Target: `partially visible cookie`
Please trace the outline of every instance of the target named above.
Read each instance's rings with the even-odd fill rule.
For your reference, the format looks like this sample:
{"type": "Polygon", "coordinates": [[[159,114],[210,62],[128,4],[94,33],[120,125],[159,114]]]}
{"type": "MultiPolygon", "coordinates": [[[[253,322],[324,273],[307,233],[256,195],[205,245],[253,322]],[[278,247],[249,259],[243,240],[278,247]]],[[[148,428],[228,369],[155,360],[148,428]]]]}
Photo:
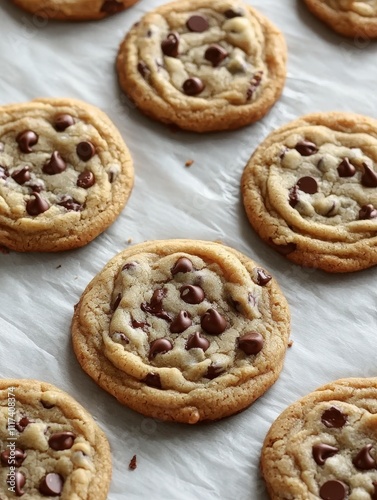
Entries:
{"type": "Polygon", "coordinates": [[[306,266],[320,268],[330,272],[348,272],[367,268],[377,264],[377,120],[355,114],[334,112],[308,115],[290,123],[274,132],[258,147],[245,169],[242,180],[243,201],[250,222],[261,238],[292,261],[306,266]]]}
{"type": "Polygon", "coordinates": [[[25,104],[8,105],[0,108],[0,244],[10,249],[21,251],[59,251],[83,246],[100,234],[114,221],[123,208],[130,194],[133,184],[133,166],[129,152],[120,134],[106,115],[97,108],[73,99],[38,99],[25,104]]]}
{"type": "Polygon", "coordinates": [[[94,20],[101,19],[110,15],[120,12],[136,3],[139,0],[12,0],[16,5],[31,13],[49,19],[66,20],[73,21],[94,20]]]}
{"type": "Polygon", "coordinates": [[[282,368],[290,330],[290,318],[287,303],[274,279],[247,257],[232,249],[217,243],[185,240],[169,240],[143,243],[128,249],[113,258],[88,286],[75,310],[72,327],[74,349],[81,366],[99,385],[117,398],[120,402],[145,415],[162,419],[194,424],[202,420],[214,420],[231,415],[245,408],[261,395],[275,382],[282,368]]]}
{"type": "Polygon", "coordinates": [[[339,380],[321,387],[287,408],[275,421],[267,435],[262,449],[261,468],[271,500],[373,500],[377,499],[377,378],[353,378],[339,380]]]}
{"type": "Polygon", "coordinates": [[[90,415],[70,396],[52,385],[34,380],[2,379],[0,383],[0,499],[21,497],[26,500],[32,500],[55,497],[65,500],[106,500],[111,478],[111,458],[109,445],[106,437],[90,415]]]}
{"type": "Polygon", "coordinates": [[[377,38],[377,0],[368,0],[364,1],[358,0],[304,0],[310,11],[332,28],[332,29],[340,34],[350,37],[369,38],[377,38]]]}
{"type": "Polygon", "coordinates": [[[238,0],[182,0],[164,5],[147,14],[132,28],[119,49],[117,67],[121,86],[125,92],[145,114],[164,123],[175,124],[181,128],[198,132],[233,129],[241,127],[262,118],[279,97],[284,86],[286,74],[286,47],[283,35],[270,21],[249,6],[238,0]]]}

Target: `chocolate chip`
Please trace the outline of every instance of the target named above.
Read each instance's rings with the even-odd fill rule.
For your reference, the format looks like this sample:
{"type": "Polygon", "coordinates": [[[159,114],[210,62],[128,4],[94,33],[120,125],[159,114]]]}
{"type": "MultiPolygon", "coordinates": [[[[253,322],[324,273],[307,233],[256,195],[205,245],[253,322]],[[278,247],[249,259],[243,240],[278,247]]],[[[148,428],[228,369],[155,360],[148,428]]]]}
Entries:
{"type": "Polygon", "coordinates": [[[42,406],[46,409],[50,409],[54,408],[55,405],[44,401],[42,399],[41,402],[42,406]]]}
{"type": "Polygon", "coordinates": [[[204,331],[212,335],[219,335],[225,331],[227,327],[227,322],[225,318],[219,314],[216,310],[211,308],[202,316],[201,321],[201,325],[204,331]]]}
{"type": "Polygon", "coordinates": [[[42,213],[43,213],[49,209],[49,204],[45,199],[41,197],[39,193],[33,191],[32,196],[34,196],[34,199],[29,199],[26,204],[26,210],[29,215],[36,216],[42,213]]]}
{"type": "Polygon", "coordinates": [[[63,490],[63,486],[64,482],[62,477],[58,474],[54,473],[49,473],[44,477],[40,483],[39,487],[39,491],[42,495],[49,496],[59,496],[63,490]]]}
{"type": "Polygon", "coordinates": [[[340,481],[336,480],[329,480],[322,485],[319,493],[321,499],[326,500],[344,500],[348,494],[348,488],[345,484],[340,481]]]}
{"type": "Polygon", "coordinates": [[[165,338],[159,338],[161,339],[157,339],[150,344],[149,359],[153,359],[157,354],[162,354],[167,352],[173,349],[173,345],[170,340],[169,340],[165,338]]]}
{"type": "Polygon", "coordinates": [[[191,326],[192,322],[191,318],[188,312],[186,311],[180,311],[177,316],[173,321],[170,326],[170,332],[173,333],[181,333],[191,326]]]}
{"type": "Polygon", "coordinates": [[[117,343],[125,344],[126,345],[130,343],[130,342],[127,336],[124,334],[120,332],[115,332],[112,336],[113,341],[117,343]]]}
{"type": "Polygon", "coordinates": [[[185,285],[180,288],[180,296],[183,301],[190,304],[198,304],[202,302],[204,300],[205,296],[203,289],[199,286],[189,285],[185,285]]]}
{"type": "Polygon", "coordinates": [[[17,471],[13,474],[9,474],[7,477],[7,482],[10,488],[14,486],[14,490],[17,497],[23,496],[25,492],[24,492],[22,488],[23,488],[26,482],[25,476],[21,473],[21,472],[17,471]]]}
{"type": "Polygon", "coordinates": [[[96,153],[96,149],[94,145],[89,141],[83,141],[78,144],[76,148],[76,152],[79,158],[84,161],[86,162],[90,160],[96,153]]]}
{"type": "Polygon", "coordinates": [[[111,306],[112,311],[115,311],[118,307],[121,301],[122,297],[121,293],[118,293],[113,302],[111,306]]]}
{"type": "Polygon", "coordinates": [[[318,465],[324,465],[325,461],[329,458],[333,456],[337,453],[338,453],[339,449],[337,448],[324,443],[320,443],[315,445],[314,445],[312,449],[312,454],[313,458],[318,465]]]}
{"type": "Polygon", "coordinates": [[[272,239],[270,237],[269,242],[270,246],[272,247],[278,252],[282,255],[288,255],[296,250],[297,246],[296,244],[292,242],[285,244],[278,244],[274,243],[272,239]]]}
{"type": "Polygon", "coordinates": [[[225,372],[225,369],[220,365],[215,364],[211,364],[208,368],[206,375],[204,377],[209,379],[211,380],[219,376],[225,372]]]}
{"type": "Polygon", "coordinates": [[[83,205],[78,202],[70,196],[66,195],[62,197],[62,199],[56,205],[61,206],[71,211],[79,211],[83,210],[83,205]]]}
{"type": "Polygon", "coordinates": [[[65,162],[57,150],[52,153],[50,160],[42,167],[43,172],[49,175],[54,175],[59,174],[64,171],[66,170],[67,166],[65,162]]]}
{"type": "Polygon", "coordinates": [[[346,424],[348,416],[344,414],[337,408],[335,407],[330,407],[329,409],[325,410],[321,417],[321,420],[324,425],[329,428],[340,428],[342,427],[346,424]]]}
{"type": "Polygon", "coordinates": [[[213,67],[217,67],[223,60],[227,58],[229,54],[228,53],[223,47],[217,44],[213,44],[207,48],[204,55],[205,59],[211,62],[213,67]]]}
{"type": "Polygon", "coordinates": [[[135,454],[130,461],[129,465],[129,469],[131,470],[135,470],[137,467],[137,458],[135,454]]]}
{"type": "Polygon", "coordinates": [[[24,431],[27,426],[32,422],[27,416],[23,417],[19,420],[20,421],[15,423],[15,427],[20,433],[24,431]]]}
{"type": "Polygon", "coordinates": [[[170,33],[168,34],[166,39],[161,42],[161,47],[162,51],[165,55],[170,57],[174,57],[174,58],[178,56],[179,42],[179,34],[174,32],[175,33],[170,33]]]}
{"type": "Polygon", "coordinates": [[[48,442],[50,447],[54,450],[59,451],[66,450],[72,448],[73,444],[76,437],[72,432],[64,431],[63,432],[59,432],[54,434],[50,437],[48,442]]]}
{"type": "Polygon", "coordinates": [[[30,166],[26,166],[12,173],[11,177],[20,185],[22,185],[26,182],[30,180],[31,176],[30,171],[30,166]]]}
{"type": "Polygon", "coordinates": [[[183,89],[186,95],[193,96],[200,94],[203,90],[204,89],[204,85],[202,81],[199,78],[195,77],[189,77],[183,84],[183,89]]]}
{"type": "Polygon", "coordinates": [[[29,130],[25,130],[27,131],[22,132],[17,136],[16,140],[19,146],[19,149],[24,153],[31,153],[32,151],[32,145],[33,147],[37,143],[39,138],[37,134],[33,131],[29,130]]]}
{"type": "Polygon", "coordinates": [[[303,156],[310,156],[318,152],[318,150],[317,146],[313,143],[309,141],[301,141],[296,144],[295,149],[303,156]]]}
{"type": "Polygon", "coordinates": [[[357,469],[362,470],[368,470],[376,468],[377,464],[375,459],[371,456],[370,452],[373,446],[372,444],[368,444],[362,448],[353,460],[353,464],[357,469]]]}
{"type": "Polygon", "coordinates": [[[73,117],[71,115],[67,114],[61,114],[55,117],[55,129],[60,132],[64,131],[69,127],[73,125],[74,125],[75,121],[73,117]]]}
{"type": "Polygon", "coordinates": [[[9,173],[7,168],[2,166],[0,166],[0,179],[7,179],[5,178],[9,177],[9,173]]]}
{"type": "Polygon", "coordinates": [[[141,309],[145,312],[149,313],[155,316],[170,322],[171,318],[169,314],[163,310],[162,300],[166,295],[167,292],[166,289],[156,289],[153,294],[150,303],[141,303],[141,309]]]}
{"type": "Polygon", "coordinates": [[[262,350],[264,343],[264,338],[260,333],[256,332],[251,332],[238,338],[238,347],[247,355],[253,355],[257,354],[262,350]]]}
{"type": "Polygon", "coordinates": [[[360,209],[359,214],[359,219],[362,220],[372,219],[377,217],[377,209],[371,204],[367,204],[369,205],[365,205],[360,209]]]}
{"type": "Polygon", "coordinates": [[[185,273],[193,271],[193,266],[192,261],[185,257],[180,257],[177,261],[171,270],[171,272],[173,276],[179,273],[185,273]]]}
{"type": "Polygon", "coordinates": [[[377,174],[365,163],[363,163],[364,171],[364,172],[361,178],[361,182],[363,186],[368,187],[377,187],[377,174]]]}
{"type": "Polygon", "coordinates": [[[144,383],[149,386],[152,387],[159,389],[163,388],[162,387],[161,382],[160,375],[156,373],[148,373],[146,377],[143,380],[144,383]]]}
{"type": "Polygon", "coordinates": [[[137,265],[137,263],[135,262],[130,262],[126,263],[122,268],[122,271],[134,269],[137,265]]]}
{"type": "Polygon", "coordinates": [[[257,268],[257,282],[259,286],[264,286],[268,284],[272,278],[273,277],[268,274],[267,274],[265,270],[261,268],[257,268]]]}
{"type": "Polygon", "coordinates": [[[186,344],[185,349],[188,350],[195,348],[199,348],[203,350],[205,352],[209,347],[210,346],[210,342],[198,332],[195,332],[195,333],[189,336],[187,341],[186,344]]]}
{"type": "Polygon", "coordinates": [[[305,177],[300,178],[297,183],[297,187],[302,191],[308,194],[315,194],[318,190],[318,186],[317,181],[313,178],[309,176],[305,176],[305,177]]]}
{"type": "Polygon", "coordinates": [[[150,71],[147,65],[142,61],[140,61],[137,66],[137,68],[142,77],[145,78],[149,76],[150,75],[150,71]]]}
{"type": "Polygon", "coordinates": [[[255,91],[259,86],[261,82],[263,74],[263,73],[264,72],[260,71],[256,73],[255,74],[251,80],[247,92],[247,100],[250,100],[252,97],[255,91]]]}
{"type": "Polygon", "coordinates": [[[0,456],[2,465],[8,467],[12,466],[12,465],[16,467],[21,467],[22,464],[26,457],[26,455],[24,451],[18,448],[16,448],[12,453],[12,457],[9,449],[8,449],[2,452],[0,456]]]}
{"type": "Polygon", "coordinates": [[[88,170],[84,170],[78,177],[77,182],[77,186],[82,188],[87,189],[93,186],[95,182],[95,178],[94,174],[90,171],[88,170]]]}
{"type": "Polygon", "coordinates": [[[296,185],[289,190],[289,203],[292,208],[294,208],[297,204],[299,201],[298,186],[296,185]]]}
{"type": "Polygon", "coordinates": [[[131,322],[131,326],[136,329],[136,328],[140,328],[144,330],[145,332],[146,327],[147,327],[151,326],[146,322],[140,322],[134,319],[132,319],[131,322]]]}
{"type": "Polygon", "coordinates": [[[124,10],[124,3],[116,0],[105,0],[101,7],[101,12],[105,12],[109,14],[115,14],[124,10]]]}
{"type": "Polygon", "coordinates": [[[192,16],[187,20],[186,25],[189,30],[193,32],[203,32],[205,31],[209,28],[209,24],[206,18],[199,14],[197,14],[192,16]]]}
{"type": "Polygon", "coordinates": [[[237,17],[243,17],[243,13],[241,10],[237,10],[229,9],[224,12],[224,16],[228,19],[231,19],[237,17]]]}
{"type": "Polygon", "coordinates": [[[356,168],[350,162],[348,158],[344,158],[341,162],[337,168],[338,173],[340,177],[353,177],[356,172],[356,168]]]}

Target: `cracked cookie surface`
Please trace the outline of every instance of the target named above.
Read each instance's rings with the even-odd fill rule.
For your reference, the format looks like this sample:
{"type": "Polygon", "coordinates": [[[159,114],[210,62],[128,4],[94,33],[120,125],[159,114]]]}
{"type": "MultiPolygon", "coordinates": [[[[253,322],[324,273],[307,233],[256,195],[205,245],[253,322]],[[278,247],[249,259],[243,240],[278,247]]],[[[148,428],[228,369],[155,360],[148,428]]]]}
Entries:
{"type": "Polygon", "coordinates": [[[373,38],[377,38],[377,0],[305,0],[310,11],[327,24],[334,30],[340,34],[350,37],[356,37],[360,39],[373,38]]]}
{"type": "Polygon", "coordinates": [[[0,244],[17,251],[59,251],[83,246],[97,236],[113,222],[125,205],[133,185],[133,167],[129,152],[116,128],[102,111],[85,103],[69,99],[42,99],[27,103],[1,107],[0,120],[0,244]]]}
{"type": "Polygon", "coordinates": [[[77,402],[66,393],[47,383],[31,380],[1,379],[0,384],[0,456],[1,460],[0,473],[0,499],[22,497],[23,500],[30,500],[55,497],[64,500],[106,500],[111,477],[111,458],[109,445],[105,435],[92,418],[77,402]]]}
{"type": "Polygon", "coordinates": [[[261,238],[282,254],[294,262],[311,267],[318,267],[330,272],[347,272],[371,267],[377,263],[377,121],[363,116],[345,113],[320,113],[305,116],[275,131],[258,147],[245,169],[242,180],[243,201],[250,222],[261,238]]]}
{"type": "Polygon", "coordinates": [[[318,389],[287,408],[273,424],[266,437],[262,450],[261,467],[271,499],[292,500],[373,500],[377,498],[377,378],[356,378],[337,380],[318,389]]]}
{"type": "Polygon", "coordinates": [[[247,407],[273,384],[281,371],[289,337],[290,319],[287,303],[274,279],[247,257],[232,249],[216,243],[185,240],[170,240],[142,243],[122,252],[109,262],[88,286],[75,310],[72,326],[74,350],[82,367],[100,386],[112,394],[122,403],[146,415],[166,420],[195,423],[201,420],[213,420],[231,415],[247,407]]]}
{"type": "Polygon", "coordinates": [[[262,118],[279,97],[284,85],[286,73],[286,46],[283,36],[275,26],[262,15],[247,5],[237,0],[220,0],[215,2],[208,0],[184,0],[162,6],[147,14],[131,30],[120,47],[117,62],[120,84],[125,92],[145,114],[165,123],[175,124],[184,129],[200,132],[238,128],[262,118]]]}

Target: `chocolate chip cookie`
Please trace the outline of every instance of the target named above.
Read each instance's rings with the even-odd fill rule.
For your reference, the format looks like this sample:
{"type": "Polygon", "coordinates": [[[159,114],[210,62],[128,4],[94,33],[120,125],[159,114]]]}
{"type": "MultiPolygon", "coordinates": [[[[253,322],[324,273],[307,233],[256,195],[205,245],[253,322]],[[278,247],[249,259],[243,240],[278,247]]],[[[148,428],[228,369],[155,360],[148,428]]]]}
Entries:
{"type": "Polygon", "coordinates": [[[273,424],[266,437],[262,452],[261,467],[271,499],[278,500],[313,500],[317,499],[330,500],[377,500],[377,378],[354,378],[339,380],[324,386],[296,402],[285,410],[273,424]]]}
{"type": "Polygon", "coordinates": [[[106,437],[90,415],[73,399],[69,395],[49,384],[33,380],[8,380],[0,380],[0,457],[1,461],[0,474],[0,499],[20,497],[27,499],[38,499],[56,497],[66,500],[78,499],[85,500],[106,500],[111,477],[111,458],[109,445],[106,437]]]}
{"type": "Polygon", "coordinates": [[[133,168],[130,154],[119,133],[106,115],[98,109],[82,102],[69,99],[40,99],[24,104],[9,105],[0,108],[0,244],[17,251],[60,251],[82,246],[94,239],[112,223],[125,205],[133,185],[133,168]]]}
{"type": "Polygon", "coordinates": [[[45,18],[61,20],[75,20],[79,21],[84,20],[97,20],[122,11],[137,2],[139,0],[12,0],[16,5],[31,13],[45,18]]]}
{"type": "Polygon", "coordinates": [[[311,12],[337,32],[348,37],[373,38],[377,37],[377,0],[368,0],[364,1],[358,0],[304,0],[311,12]]]}
{"type": "Polygon", "coordinates": [[[284,85],[286,74],[286,45],[282,34],[269,20],[247,5],[237,0],[183,0],[164,5],[149,13],[131,29],[120,48],[117,63],[120,84],[125,92],[145,114],[164,123],[175,124],[181,128],[198,132],[233,129],[238,128],[262,118],[279,97],[284,85]]]}
{"type": "Polygon", "coordinates": [[[242,181],[243,198],[246,212],[250,222],[261,238],[282,254],[297,263],[331,272],[349,272],[371,267],[377,263],[377,120],[353,114],[335,112],[314,114],[303,117],[273,132],[257,149],[245,169],[242,181]]]}
{"type": "Polygon", "coordinates": [[[274,279],[251,260],[235,250],[217,243],[185,240],[169,240],[143,243],[128,249],[113,258],[88,286],[75,310],[72,326],[74,350],[83,369],[103,388],[129,407],[151,417],[194,424],[202,420],[214,420],[231,415],[247,407],[273,384],[281,371],[288,342],[290,319],[287,303],[274,279]]]}

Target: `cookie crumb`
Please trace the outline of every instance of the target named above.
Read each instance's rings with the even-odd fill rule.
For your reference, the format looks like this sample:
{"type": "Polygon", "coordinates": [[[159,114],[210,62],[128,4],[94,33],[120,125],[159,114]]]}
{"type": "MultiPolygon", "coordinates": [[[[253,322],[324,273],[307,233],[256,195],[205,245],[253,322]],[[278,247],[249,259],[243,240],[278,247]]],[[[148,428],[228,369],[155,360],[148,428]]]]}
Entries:
{"type": "Polygon", "coordinates": [[[192,160],[188,160],[185,162],[185,166],[188,167],[192,166],[194,162],[194,160],[190,159],[192,160]]]}
{"type": "Polygon", "coordinates": [[[288,344],[288,348],[291,348],[294,342],[293,340],[289,340],[288,344]]]}
{"type": "Polygon", "coordinates": [[[130,237],[127,241],[127,244],[131,244],[133,241],[132,237],[131,239],[130,237]]]}
{"type": "Polygon", "coordinates": [[[131,470],[135,470],[137,468],[137,464],[136,459],[137,459],[136,455],[134,455],[131,460],[129,464],[129,469],[131,470]]]}
{"type": "Polygon", "coordinates": [[[56,266],[56,269],[59,269],[63,266],[59,264],[60,265],[56,266]]]}

